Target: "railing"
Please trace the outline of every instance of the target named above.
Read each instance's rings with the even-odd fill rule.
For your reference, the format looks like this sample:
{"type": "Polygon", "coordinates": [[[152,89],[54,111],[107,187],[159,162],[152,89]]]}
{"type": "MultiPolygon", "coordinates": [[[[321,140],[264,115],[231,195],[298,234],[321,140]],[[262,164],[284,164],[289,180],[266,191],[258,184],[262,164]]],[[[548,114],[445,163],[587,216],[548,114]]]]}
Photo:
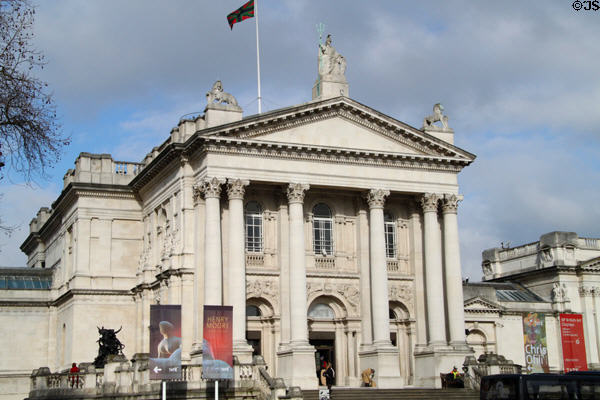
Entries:
{"type": "Polygon", "coordinates": [[[593,248],[595,249],[600,248],[599,243],[600,245],[600,241],[598,239],[594,238],[580,238],[583,239],[583,244],[588,248],[593,248]]]}
{"type": "Polygon", "coordinates": [[[387,260],[387,269],[388,273],[398,273],[399,271],[399,264],[397,260],[387,260]]]}
{"type": "Polygon", "coordinates": [[[263,266],[264,264],[264,255],[262,254],[258,254],[248,253],[250,254],[246,254],[246,266],[263,266]]]}
{"type": "Polygon", "coordinates": [[[136,176],[141,170],[144,164],[140,163],[120,161],[114,161],[113,163],[114,169],[114,173],[120,175],[131,175],[136,176]]]}
{"type": "Polygon", "coordinates": [[[538,242],[532,243],[517,247],[500,250],[498,254],[500,260],[506,260],[510,258],[519,257],[529,255],[536,254],[538,250],[538,242]]]}
{"type": "Polygon", "coordinates": [[[331,257],[315,257],[315,268],[320,269],[325,269],[330,270],[335,269],[335,258],[331,257]]]}
{"type": "Polygon", "coordinates": [[[46,387],[50,389],[79,389],[84,387],[85,383],[85,375],[77,373],[54,373],[46,376],[46,387]]]}

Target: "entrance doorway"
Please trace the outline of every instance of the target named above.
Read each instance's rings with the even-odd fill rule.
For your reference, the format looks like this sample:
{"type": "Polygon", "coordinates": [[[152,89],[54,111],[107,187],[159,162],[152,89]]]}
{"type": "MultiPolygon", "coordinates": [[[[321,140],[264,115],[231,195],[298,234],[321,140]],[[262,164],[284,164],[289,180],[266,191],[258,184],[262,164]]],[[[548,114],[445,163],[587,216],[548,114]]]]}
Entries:
{"type": "Polygon", "coordinates": [[[248,344],[252,346],[253,350],[253,356],[258,355],[262,355],[261,342],[261,332],[259,331],[247,331],[246,333],[246,337],[248,344]]]}
{"type": "Polygon", "coordinates": [[[312,339],[308,341],[311,345],[315,347],[315,364],[317,376],[319,379],[319,384],[322,384],[320,380],[321,374],[321,370],[324,369],[327,362],[331,362],[332,368],[336,371],[334,380],[334,384],[337,384],[337,372],[335,358],[335,339],[312,339]]]}

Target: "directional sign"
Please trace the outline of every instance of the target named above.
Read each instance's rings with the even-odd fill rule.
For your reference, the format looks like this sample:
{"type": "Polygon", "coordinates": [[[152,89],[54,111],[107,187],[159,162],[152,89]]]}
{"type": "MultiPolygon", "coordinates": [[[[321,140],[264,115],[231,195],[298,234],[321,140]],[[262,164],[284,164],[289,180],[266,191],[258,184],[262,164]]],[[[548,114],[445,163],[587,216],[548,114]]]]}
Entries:
{"type": "Polygon", "coordinates": [[[150,314],[150,356],[149,361],[150,379],[158,380],[181,379],[181,305],[151,305],[150,314]]]}

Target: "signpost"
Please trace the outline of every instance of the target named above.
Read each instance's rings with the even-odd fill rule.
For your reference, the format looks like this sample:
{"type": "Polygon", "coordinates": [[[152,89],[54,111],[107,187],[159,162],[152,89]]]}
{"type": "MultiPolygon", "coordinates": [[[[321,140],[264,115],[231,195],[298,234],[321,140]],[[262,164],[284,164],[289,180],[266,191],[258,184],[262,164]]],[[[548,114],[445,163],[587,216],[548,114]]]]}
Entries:
{"type": "Polygon", "coordinates": [[[166,381],[172,379],[181,379],[182,374],[181,363],[181,305],[151,305],[150,310],[150,356],[149,361],[150,379],[155,380],[162,380],[162,399],[166,400],[166,381]]]}
{"type": "Polygon", "coordinates": [[[204,305],[204,312],[203,335],[203,358],[202,379],[215,380],[215,399],[218,399],[218,384],[219,380],[234,380],[232,345],[232,316],[233,306],[222,306],[204,305]]]}
{"type": "Polygon", "coordinates": [[[564,372],[577,371],[587,371],[586,351],[583,324],[583,319],[581,314],[568,314],[562,313],[559,315],[560,321],[561,337],[563,358],[564,372]]]}

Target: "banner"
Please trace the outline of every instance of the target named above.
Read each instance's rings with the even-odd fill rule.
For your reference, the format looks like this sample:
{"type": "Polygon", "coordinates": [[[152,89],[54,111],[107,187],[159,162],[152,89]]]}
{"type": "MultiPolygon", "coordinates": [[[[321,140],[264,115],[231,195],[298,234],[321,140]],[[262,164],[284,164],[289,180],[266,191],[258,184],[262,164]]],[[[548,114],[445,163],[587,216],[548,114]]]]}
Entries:
{"type": "Polygon", "coordinates": [[[150,305],[150,356],[149,361],[150,379],[157,380],[181,379],[181,305],[150,305]]]}
{"type": "Polygon", "coordinates": [[[545,320],[545,315],[536,313],[524,313],[523,318],[524,346],[525,360],[525,369],[527,373],[549,373],[548,352],[546,339],[545,320]]]}
{"type": "Polygon", "coordinates": [[[216,306],[204,305],[204,312],[203,337],[203,350],[202,379],[226,380],[234,378],[232,347],[232,306],[216,306]]]}
{"type": "Polygon", "coordinates": [[[566,373],[572,371],[587,371],[586,353],[582,315],[578,314],[560,314],[560,323],[562,347],[564,371],[566,373]]]}

